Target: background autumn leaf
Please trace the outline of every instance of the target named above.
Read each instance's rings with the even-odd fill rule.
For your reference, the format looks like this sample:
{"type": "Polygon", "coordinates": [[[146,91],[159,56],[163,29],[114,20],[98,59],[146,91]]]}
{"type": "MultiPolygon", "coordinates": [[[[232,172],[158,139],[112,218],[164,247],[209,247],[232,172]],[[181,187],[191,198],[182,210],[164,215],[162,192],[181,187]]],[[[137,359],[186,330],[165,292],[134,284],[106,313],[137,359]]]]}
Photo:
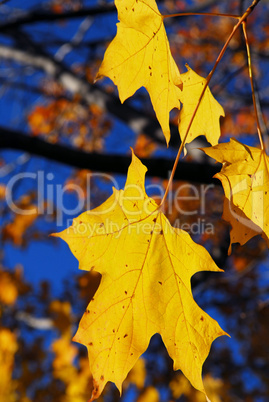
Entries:
{"type": "Polygon", "coordinates": [[[18,347],[15,334],[14,334],[7,328],[0,328],[0,368],[1,372],[0,381],[0,400],[10,402],[16,401],[16,382],[12,379],[12,375],[14,362],[14,356],[16,352],[18,347]]]}

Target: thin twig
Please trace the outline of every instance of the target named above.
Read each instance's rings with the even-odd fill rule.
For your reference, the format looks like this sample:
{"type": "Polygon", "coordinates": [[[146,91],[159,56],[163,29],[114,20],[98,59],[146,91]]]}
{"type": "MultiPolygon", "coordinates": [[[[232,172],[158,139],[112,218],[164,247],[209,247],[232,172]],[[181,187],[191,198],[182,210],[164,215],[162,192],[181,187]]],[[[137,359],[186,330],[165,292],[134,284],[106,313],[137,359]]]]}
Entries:
{"type": "Polygon", "coordinates": [[[179,13],[163,15],[162,16],[163,19],[167,18],[176,17],[195,16],[208,16],[223,17],[227,17],[239,19],[240,17],[240,15],[236,15],[221,13],[215,13],[189,12],[182,12],[184,13],[179,13]]]}
{"type": "Polygon", "coordinates": [[[162,199],[159,207],[161,207],[165,201],[169,192],[175,173],[179,160],[182,150],[184,146],[192,124],[204,94],[215,71],[225,52],[229,44],[235,33],[243,22],[246,20],[260,0],[254,0],[252,4],[248,8],[242,16],[234,27],[217,58],[215,63],[212,69],[208,75],[206,79],[207,81],[202,91],[197,104],[191,118],[184,137],[181,144],[174,163],[173,167],[166,189],[165,193],[162,199]]]}
{"type": "Polygon", "coordinates": [[[248,61],[248,67],[250,82],[251,86],[253,103],[255,116],[256,121],[257,125],[257,129],[261,147],[261,150],[264,150],[264,144],[261,132],[262,131],[260,125],[258,113],[257,108],[257,103],[256,99],[254,86],[253,79],[252,66],[250,50],[246,26],[246,21],[243,21],[242,24],[243,31],[245,39],[247,53],[248,61]]]}

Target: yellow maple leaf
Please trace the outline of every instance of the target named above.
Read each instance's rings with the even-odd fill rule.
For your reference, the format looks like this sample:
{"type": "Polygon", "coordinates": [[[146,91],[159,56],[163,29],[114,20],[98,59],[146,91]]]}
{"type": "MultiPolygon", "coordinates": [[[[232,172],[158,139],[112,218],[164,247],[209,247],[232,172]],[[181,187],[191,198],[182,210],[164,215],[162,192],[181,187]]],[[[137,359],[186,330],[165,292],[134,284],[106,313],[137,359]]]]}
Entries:
{"type": "Polygon", "coordinates": [[[158,9],[155,0],[114,0],[118,11],[118,17],[120,22],[117,25],[117,34],[107,49],[96,79],[106,76],[110,78],[118,88],[120,100],[124,102],[127,98],[131,96],[142,86],[146,88],[150,96],[152,104],[168,144],[170,139],[169,116],[169,112],[174,108],[180,108],[179,95],[182,82],[179,71],[171,54],[170,48],[163,22],[163,18],[158,9]]]}
{"type": "Polygon", "coordinates": [[[229,255],[231,251],[231,244],[237,242],[243,245],[251,238],[260,233],[269,247],[269,159],[264,150],[253,147],[247,146],[232,138],[229,143],[218,144],[217,146],[202,149],[205,153],[223,164],[222,170],[214,176],[219,179],[222,183],[226,197],[224,203],[223,218],[231,224],[229,255]]]}
{"type": "MultiPolygon", "coordinates": [[[[189,143],[199,136],[202,135],[206,136],[208,142],[212,145],[217,145],[220,135],[220,130],[219,117],[225,115],[222,107],[213,96],[208,86],[207,87],[193,121],[185,143],[189,143]]],[[[197,74],[187,65],[188,72],[181,74],[181,76],[183,83],[183,90],[179,93],[179,98],[183,105],[179,115],[179,122],[178,127],[181,139],[182,141],[184,139],[189,123],[195,109],[198,103],[199,98],[206,83],[206,79],[197,74]]]]}
{"type": "Polygon", "coordinates": [[[67,242],[72,252],[79,261],[81,269],[98,271],[102,276],[100,285],[94,297],[88,306],[82,318],[74,340],[83,344],[88,348],[90,367],[94,380],[93,400],[99,396],[108,380],[114,382],[121,392],[123,381],[140,356],[147,348],[151,337],[156,333],[160,333],[167,349],[174,362],[174,370],[180,369],[190,381],[195,388],[205,393],[201,374],[204,361],[208,355],[212,343],[217,337],[225,334],[216,321],[204,312],[194,301],[191,290],[190,278],[198,271],[221,271],[215,264],[206,250],[194,242],[186,231],[172,227],[153,199],[147,196],[144,185],[146,168],[133,153],[124,190],[113,189],[113,193],[108,200],[94,210],[86,212],[75,218],[71,227],[56,235],[67,242]]]}

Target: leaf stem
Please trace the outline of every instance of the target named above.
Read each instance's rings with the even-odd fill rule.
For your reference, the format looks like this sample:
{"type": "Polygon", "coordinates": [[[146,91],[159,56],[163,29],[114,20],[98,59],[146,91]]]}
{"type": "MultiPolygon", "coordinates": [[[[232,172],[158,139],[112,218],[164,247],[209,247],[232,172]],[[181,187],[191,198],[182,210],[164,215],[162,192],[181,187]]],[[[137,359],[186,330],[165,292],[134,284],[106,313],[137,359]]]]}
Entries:
{"type": "Polygon", "coordinates": [[[181,12],[183,13],[179,13],[163,15],[162,16],[163,19],[168,18],[175,17],[194,16],[210,16],[223,17],[227,17],[239,19],[241,17],[238,15],[229,14],[221,13],[207,13],[189,12],[181,12]]]}
{"type": "Polygon", "coordinates": [[[260,0],[253,0],[252,4],[248,8],[245,12],[240,18],[230,34],[218,56],[212,69],[208,75],[206,79],[207,81],[202,91],[197,104],[189,122],[186,132],[179,149],[177,154],[169,180],[166,189],[165,193],[161,201],[159,208],[163,205],[168,195],[170,188],[172,184],[175,173],[181,153],[184,146],[192,124],[204,94],[214,73],[226,50],[229,44],[235,33],[243,22],[246,20],[260,0]]]}
{"type": "Polygon", "coordinates": [[[247,53],[248,61],[248,68],[250,81],[252,94],[255,117],[257,125],[257,129],[261,147],[261,150],[264,150],[264,144],[261,132],[262,132],[260,125],[258,113],[257,108],[257,103],[255,93],[253,78],[251,56],[250,51],[248,38],[246,26],[246,21],[243,21],[242,24],[243,31],[245,39],[247,53]]]}

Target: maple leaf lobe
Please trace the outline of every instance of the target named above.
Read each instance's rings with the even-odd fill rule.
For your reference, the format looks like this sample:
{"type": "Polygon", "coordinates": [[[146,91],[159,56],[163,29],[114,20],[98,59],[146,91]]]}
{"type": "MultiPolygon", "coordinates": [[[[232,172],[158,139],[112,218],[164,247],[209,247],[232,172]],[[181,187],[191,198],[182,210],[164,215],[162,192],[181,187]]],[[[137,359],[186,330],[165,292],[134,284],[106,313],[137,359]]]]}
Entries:
{"type": "MultiPolygon", "coordinates": [[[[207,87],[199,106],[193,121],[186,140],[185,143],[189,143],[199,136],[204,135],[209,143],[213,145],[217,144],[220,136],[220,126],[219,121],[220,117],[225,115],[223,108],[216,100],[213,96],[208,86],[207,87]]],[[[191,118],[197,105],[204,86],[206,85],[207,80],[196,73],[187,65],[188,72],[181,74],[183,85],[183,89],[179,94],[180,101],[183,105],[179,114],[179,118],[178,127],[181,139],[183,141],[191,118]]]]}

